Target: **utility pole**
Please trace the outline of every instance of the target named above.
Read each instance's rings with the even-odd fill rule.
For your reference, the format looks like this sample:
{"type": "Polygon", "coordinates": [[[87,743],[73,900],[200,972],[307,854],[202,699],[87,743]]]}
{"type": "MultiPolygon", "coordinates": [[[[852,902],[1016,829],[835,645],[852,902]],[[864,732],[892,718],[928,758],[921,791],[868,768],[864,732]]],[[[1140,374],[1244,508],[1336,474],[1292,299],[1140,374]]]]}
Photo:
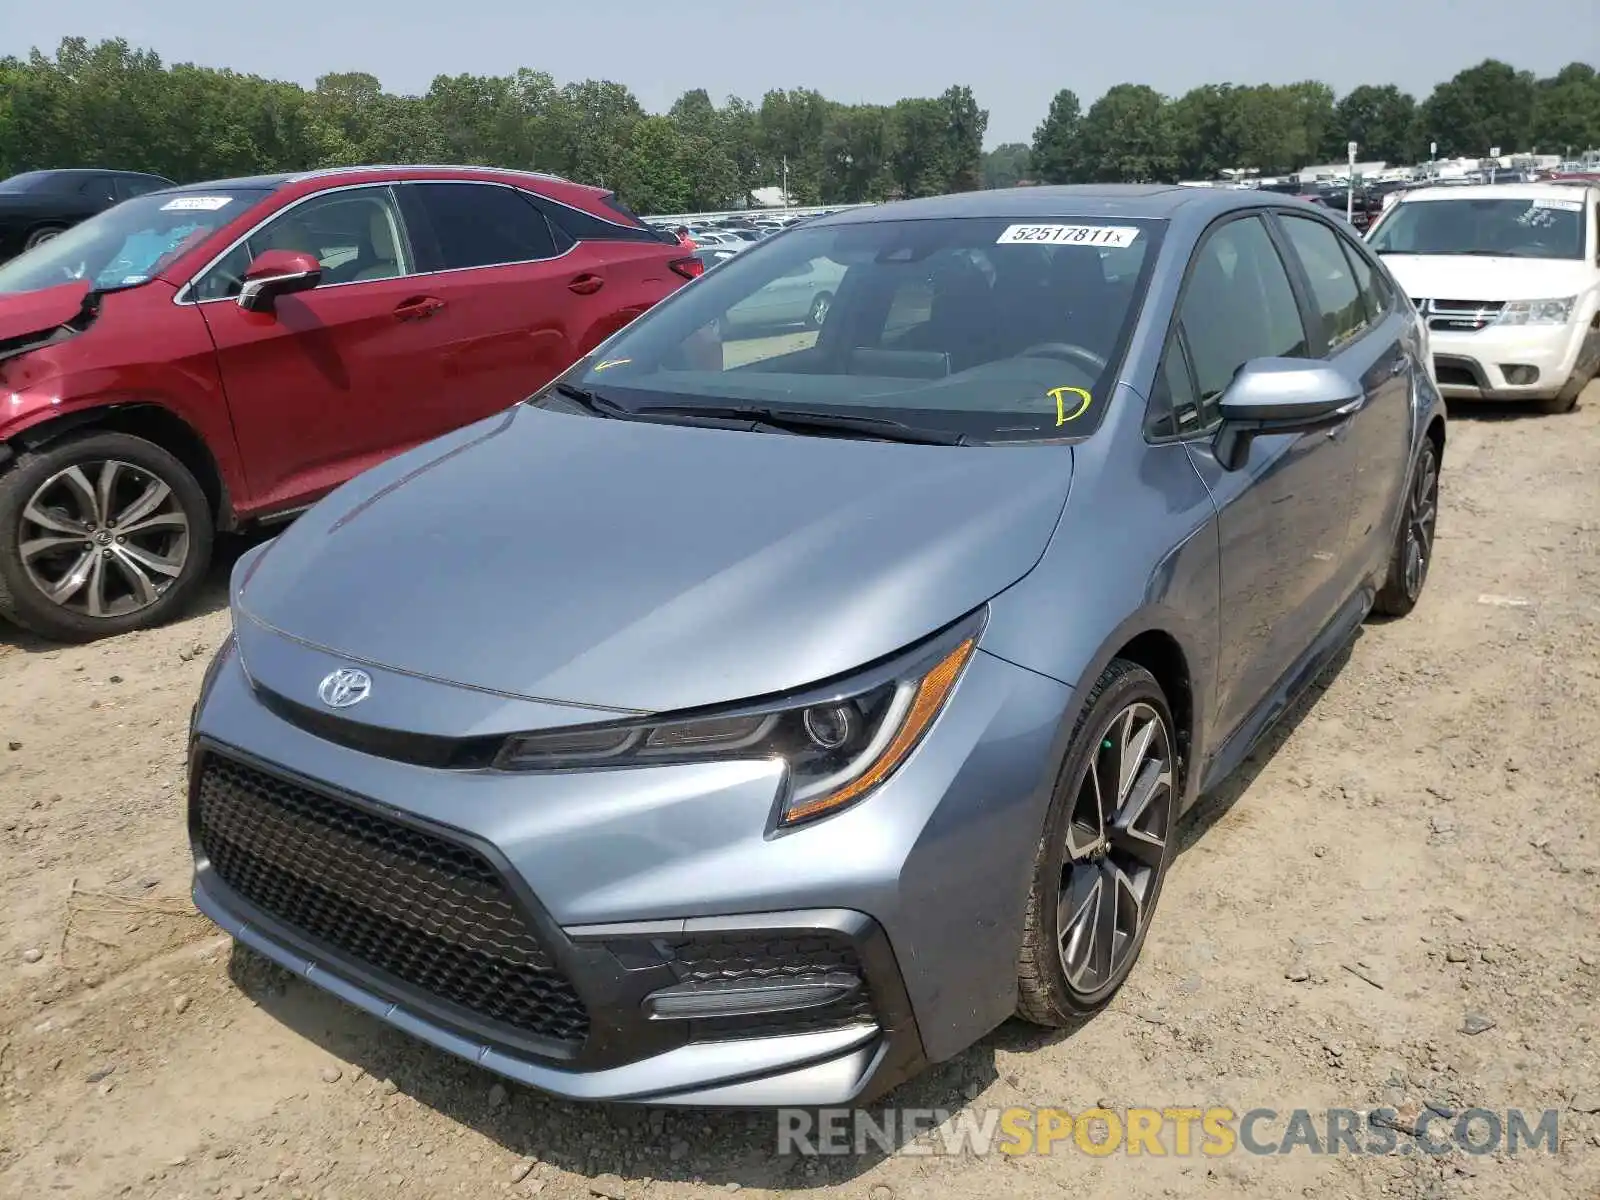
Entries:
{"type": "Polygon", "coordinates": [[[789,207],[789,196],[787,182],[788,175],[786,153],[782,158],[782,183],[781,187],[783,202],[783,207],[786,214],[789,207]]]}
{"type": "Polygon", "coordinates": [[[1347,148],[1348,156],[1347,205],[1347,223],[1353,222],[1353,196],[1355,184],[1355,170],[1357,158],[1358,143],[1352,140],[1348,142],[1347,148]]]}

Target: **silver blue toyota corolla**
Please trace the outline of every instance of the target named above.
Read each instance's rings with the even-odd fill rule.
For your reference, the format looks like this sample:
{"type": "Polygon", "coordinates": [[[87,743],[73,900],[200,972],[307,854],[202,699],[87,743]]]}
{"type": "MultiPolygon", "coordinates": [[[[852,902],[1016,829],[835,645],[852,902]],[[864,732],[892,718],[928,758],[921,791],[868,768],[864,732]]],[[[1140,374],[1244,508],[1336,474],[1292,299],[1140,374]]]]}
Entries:
{"type": "Polygon", "coordinates": [[[392,1025],[506,1076],[566,1097],[693,1105],[847,1104],[874,1098],[927,1063],[949,1059],[1012,1015],[1055,1026],[1102,1008],[1135,966],[1187,806],[1226,775],[1373,611],[1402,616],[1417,603],[1430,564],[1445,425],[1423,329],[1400,287],[1344,225],[1291,198],[1229,190],[1110,186],[996,191],[883,205],[810,222],[753,247],[651,310],[524,404],[395,458],[345,485],[235,567],[232,636],[210,667],[193,717],[190,806],[197,904],[236,939],[392,1025]],[[825,306],[781,302],[828,279],[825,306]]]}

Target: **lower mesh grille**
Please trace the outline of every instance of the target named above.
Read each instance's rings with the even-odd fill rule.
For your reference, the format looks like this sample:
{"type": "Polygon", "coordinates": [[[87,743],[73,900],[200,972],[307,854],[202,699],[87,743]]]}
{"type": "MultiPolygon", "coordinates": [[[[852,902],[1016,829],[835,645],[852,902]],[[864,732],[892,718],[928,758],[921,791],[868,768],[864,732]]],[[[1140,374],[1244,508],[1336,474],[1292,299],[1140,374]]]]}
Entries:
{"type": "Polygon", "coordinates": [[[792,1012],[696,1020],[693,1033],[697,1038],[738,1037],[802,1033],[876,1021],[875,1009],[854,944],[842,934],[821,931],[785,936],[755,935],[696,935],[664,941],[661,948],[671,954],[671,967],[681,983],[781,979],[798,981],[830,975],[855,975],[863,985],[848,997],[829,1005],[792,1012]]]}
{"type": "Polygon", "coordinates": [[[583,1003],[532,932],[495,869],[474,850],[212,753],[201,760],[194,801],[196,837],[217,876],[239,895],[318,946],[482,1018],[540,1038],[579,1044],[588,1034],[589,1018],[583,1003]]]}

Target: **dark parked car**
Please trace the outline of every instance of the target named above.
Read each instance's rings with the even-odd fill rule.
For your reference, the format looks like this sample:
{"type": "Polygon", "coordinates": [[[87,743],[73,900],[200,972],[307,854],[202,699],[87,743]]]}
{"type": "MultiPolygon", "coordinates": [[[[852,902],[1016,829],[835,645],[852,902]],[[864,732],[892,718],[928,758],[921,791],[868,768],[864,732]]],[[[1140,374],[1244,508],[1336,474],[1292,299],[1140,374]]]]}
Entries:
{"type": "Polygon", "coordinates": [[[175,185],[163,176],[136,172],[83,169],[27,171],[0,181],[0,262],[55,237],[70,227],[126,199],[175,185]]]}
{"type": "MultiPolygon", "coordinates": [[[[949,1060],[1015,1013],[1045,1026],[1071,1025],[1106,1005],[1136,964],[1188,806],[1235,770],[1374,611],[1401,616],[1418,603],[1430,563],[1445,420],[1414,306],[1349,226],[1293,198],[1218,189],[1113,186],[992,190],[860,209],[808,223],[737,254],[621,332],[535,398],[365,473],[234,567],[231,636],[205,674],[191,732],[190,816],[197,906],[244,943],[380,1019],[480,1065],[565,1097],[676,1105],[846,1105],[869,1099],[927,1063],[949,1060]],[[727,314],[825,269],[837,293],[814,334],[743,339],[727,314]]],[[[1197,913],[1167,915],[1211,938],[1197,913]]]]}
{"type": "Polygon", "coordinates": [[[80,640],[154,623],[176,612],[202,581],[215,529],[287,518],[351,476],[396,453],[523,400],[612,333],[704,270],[700,260],[657,236],[605,191],[548,176],[477,168],[371,167],[213,182],[137,196],[0,266],[0,460],[0,614],[47,636],[80,640]]]}

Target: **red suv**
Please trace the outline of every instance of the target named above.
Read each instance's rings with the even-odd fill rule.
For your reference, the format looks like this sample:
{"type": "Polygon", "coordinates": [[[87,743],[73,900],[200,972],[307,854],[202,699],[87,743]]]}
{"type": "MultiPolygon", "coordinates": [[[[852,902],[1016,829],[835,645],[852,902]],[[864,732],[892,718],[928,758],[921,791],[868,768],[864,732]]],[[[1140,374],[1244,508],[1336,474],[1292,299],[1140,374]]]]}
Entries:
{"type": "Polygon", "coordinates": [[[287,518],[365,467],[520,401],[704,268],[605,192],[547,175],[476,168],[367,167],[231,180],[173,188],[131,199],[0,266],[0,614],[51,638],[81,640],[157,623],[180,609],[203,580],[215,531],[287,518]]]}

